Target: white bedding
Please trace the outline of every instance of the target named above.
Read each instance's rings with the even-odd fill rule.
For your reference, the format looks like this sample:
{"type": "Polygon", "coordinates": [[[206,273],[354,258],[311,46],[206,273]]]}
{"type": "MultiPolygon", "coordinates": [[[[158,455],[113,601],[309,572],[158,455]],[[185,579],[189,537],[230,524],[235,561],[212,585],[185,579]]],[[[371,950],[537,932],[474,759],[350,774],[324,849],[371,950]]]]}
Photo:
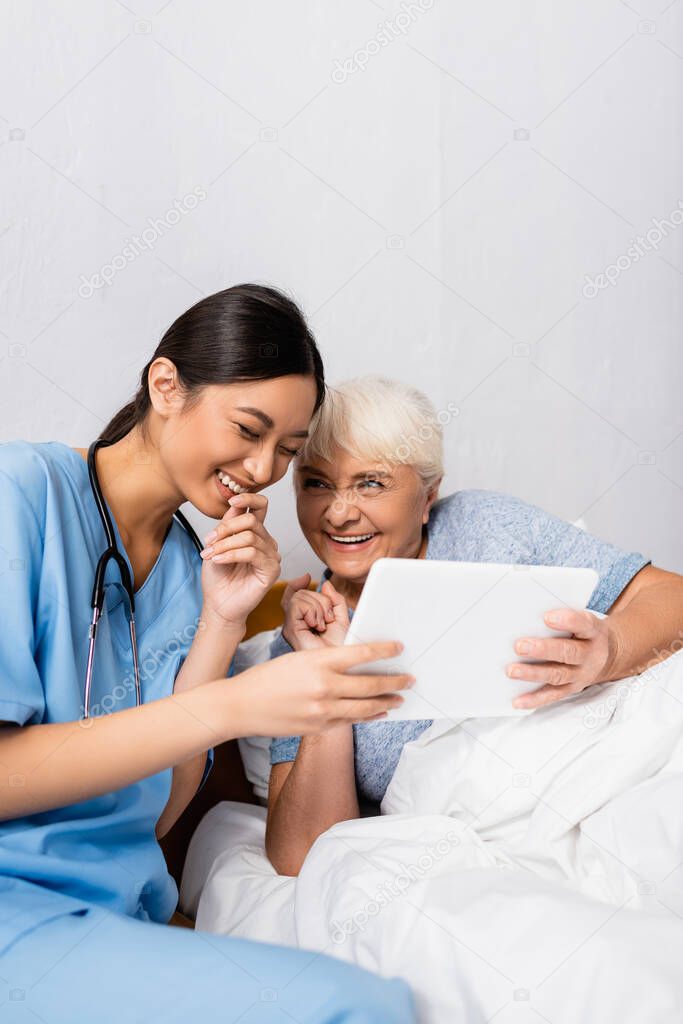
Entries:
{"type": "Polygon", "coordinates": [[[265,809],[224,802],[203,819],[191,844],[181,890],[181,909],[196,916],[199,929],[328,952],[384,974],[404,977],[415,990],[421,1021],[436,1024],[467,1022],[582,1024],[671,1024],[683,1020],[683,651],[641,676],[589,690],[575,699],[516,719],[476,719],[436,724],[405,749],[382,805],[382,816],[340,823],[316,840],[297,878],[277,876],[264,854],[265,809]]]}

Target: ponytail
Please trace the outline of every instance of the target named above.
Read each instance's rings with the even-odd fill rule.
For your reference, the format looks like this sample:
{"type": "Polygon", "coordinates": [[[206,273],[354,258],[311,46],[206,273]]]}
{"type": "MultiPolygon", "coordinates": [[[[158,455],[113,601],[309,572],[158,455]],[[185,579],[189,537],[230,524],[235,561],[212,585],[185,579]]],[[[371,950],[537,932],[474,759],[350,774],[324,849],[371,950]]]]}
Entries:
{"type": "Polygon", "coordinates": [[[99,439],[109,444],[115,443],[123,438],[135,427],[143,422],[151,405],[147,383],[148,365],[143,372],[140,386],[134,398],[116,413],[99,435],[99,439]]]}

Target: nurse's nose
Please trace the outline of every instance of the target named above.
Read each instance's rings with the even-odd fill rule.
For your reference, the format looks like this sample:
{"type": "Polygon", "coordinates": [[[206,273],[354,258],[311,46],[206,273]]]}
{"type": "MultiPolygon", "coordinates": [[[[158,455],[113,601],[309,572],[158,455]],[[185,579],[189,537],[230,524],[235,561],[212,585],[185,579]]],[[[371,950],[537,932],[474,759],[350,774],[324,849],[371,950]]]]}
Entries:
{"type": "Polygon", "coordinates": [[[273,474],[273,467],[274,459],[273,452],[263,448],[257,455],[244,459],[243,463],[245,471],[253,482],[260,486],[264,486],[268,484],[272,478],[273,474]]]}

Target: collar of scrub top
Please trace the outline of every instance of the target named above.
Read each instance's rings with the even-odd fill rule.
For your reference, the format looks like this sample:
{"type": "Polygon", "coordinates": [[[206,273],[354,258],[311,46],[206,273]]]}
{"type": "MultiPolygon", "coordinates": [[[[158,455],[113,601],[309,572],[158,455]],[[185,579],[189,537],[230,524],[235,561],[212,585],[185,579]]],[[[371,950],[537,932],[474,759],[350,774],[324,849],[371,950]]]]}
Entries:
{"type": "MultiPolygon", "coordinates": [[[[91,489],[105,534],[107,546],[97,562],[91,601],[92,616],[88,634],[89,638],[84,694],[83,719],[90,719],[90,701],[97,628],[104,604],[105,592],[104,579],[109,562],[113,561],[118,567],[121,583],[127,597],[128,619],[135,680],[136,707],[141,705],[142,701],[135,622],[135,603],[133,582],[128,564],[119,550],[111,516],[103,495],[97,472],[96,461],[96,450],[114,442],[97,439],[88,450],[87,464],[91,489]]],[[[198,553],[202,551],[202,545],[196,533],[184,515],[178,510],[173,516],[190,537],[198,553]]]]}

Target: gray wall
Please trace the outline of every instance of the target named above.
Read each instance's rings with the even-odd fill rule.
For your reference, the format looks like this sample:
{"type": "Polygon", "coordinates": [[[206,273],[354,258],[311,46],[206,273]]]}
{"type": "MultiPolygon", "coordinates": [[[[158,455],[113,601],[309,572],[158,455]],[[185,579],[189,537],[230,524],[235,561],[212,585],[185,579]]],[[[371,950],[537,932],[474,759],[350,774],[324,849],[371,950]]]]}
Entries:
{"type": "MultiPolygon", "coordinates": [[[[318,335],[332,381],[366,371],[391,373],[425,388],[439,408],[458,407],[446,431],[448,472],[444,488],[487,487],[515,493],[626,547],[642,550],[663,566],[683,571],[683,442],[681,317],[683,302],[683,2],[608,0],[385,3],[366,0],[243,3],[81,0],[51,4],[3,3],[7,50],[0,68],[0,165],[3,183],[0,228],[0,437],[87,443],[112,411],[127,398],[159,334],[178,313],[206,293],[249,278],[285,286],[303,303],[318,335]],[[144,231],[147,248],[125,261],[125,245],[144,231]]],[[[271,527],[281,542],[287,575],[315,566],[296,529],[289,478],[273,489],[271,527]]]]}

